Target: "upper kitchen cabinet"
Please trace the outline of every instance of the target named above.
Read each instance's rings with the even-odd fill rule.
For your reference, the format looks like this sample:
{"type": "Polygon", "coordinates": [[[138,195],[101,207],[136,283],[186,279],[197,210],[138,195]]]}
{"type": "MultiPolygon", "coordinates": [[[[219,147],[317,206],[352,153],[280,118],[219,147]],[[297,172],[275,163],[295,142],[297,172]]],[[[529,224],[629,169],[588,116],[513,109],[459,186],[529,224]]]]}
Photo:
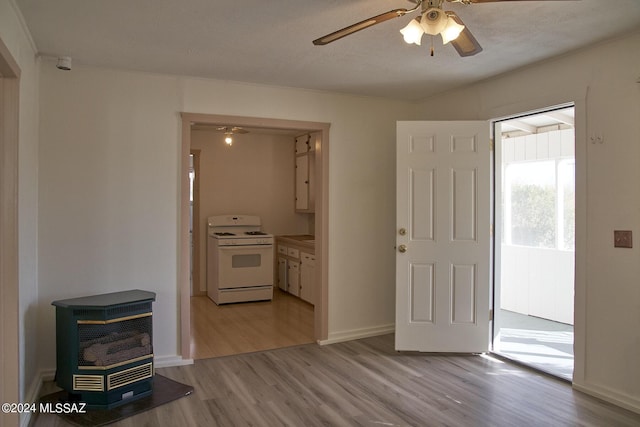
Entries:
{"type": "Polygon", "coordinates": [[[308,134],[297,137],[295,140],[295,155],[305,154],[311,151],[315,151],[315,143],[312,144],[312,138],[311,134],[308,134]]]}
{"type": "Polygon", "coordinates": [[[315,162],[315,147],[320,137],[319,133],[301,135],[295,139],[295,208],[296,212],[307,213],[314,213],[315,162]]]}

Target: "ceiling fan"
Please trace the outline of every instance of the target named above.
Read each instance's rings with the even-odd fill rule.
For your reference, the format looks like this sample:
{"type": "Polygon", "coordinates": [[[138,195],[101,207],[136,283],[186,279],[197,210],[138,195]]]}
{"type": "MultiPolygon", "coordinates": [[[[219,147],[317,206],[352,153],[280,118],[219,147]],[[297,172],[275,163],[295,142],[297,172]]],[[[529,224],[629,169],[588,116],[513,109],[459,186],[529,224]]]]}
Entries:
{"type": "Polygon", "coordinates": [[[230,146],[232,145],[233,141],[232,135],[239,134],[245,134],[250,132],[242,127],[232,126],[222,126],[215,129],[220,132],[224,132],[225,138],[225,143],[230,146]]]}
{"type": "MultiPolygon", "coordinates": [[[[313,45],[325,45],[356,32],[391,19],[403,16],[421,9],[419,16],[411,21],[401,32],[406,42],[419,45],[423,34],[436,35],[441,33],[444,45],[450,41],[460,56],[472,56],[484,50],[456,13],[452,11],[444,11],[441,6],[446,2],[451,2],[467,4],[496,2],[503,1],[527,1],[525,0],[408,0],[417,5],[410,9],[395,9],[361,21],[314,40],[313,45]]],[[[433,45],[430,53],[433,57],[433,45]]],[[[559,0],[542,0],[546,1],[561,1],[559,0]]]]}

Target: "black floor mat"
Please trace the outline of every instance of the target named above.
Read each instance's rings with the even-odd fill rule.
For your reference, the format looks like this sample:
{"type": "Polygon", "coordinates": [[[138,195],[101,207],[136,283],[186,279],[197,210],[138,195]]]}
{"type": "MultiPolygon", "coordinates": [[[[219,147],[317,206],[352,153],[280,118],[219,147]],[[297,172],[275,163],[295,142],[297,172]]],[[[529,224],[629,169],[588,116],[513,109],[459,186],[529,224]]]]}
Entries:
{"type": "MultiPolygon", "coordinates": [[[[157,374],[154,376],[153,389],[153,394],[108,410],[100,410],[98,409],[88,410],[83,414],[74,413],[70,414],[59,414],[65,421],[78,426],[85,427],[97,427],[107,425],[121,420],[128,417],[141,413],[190,394],[194,391],[193,387],[170,379],[161,375],[157,374]]],[[[50,403],[63,402],[67,401],[67,391],[60,391],[44,396],[40,399],[40,403],[50,403]]]]}

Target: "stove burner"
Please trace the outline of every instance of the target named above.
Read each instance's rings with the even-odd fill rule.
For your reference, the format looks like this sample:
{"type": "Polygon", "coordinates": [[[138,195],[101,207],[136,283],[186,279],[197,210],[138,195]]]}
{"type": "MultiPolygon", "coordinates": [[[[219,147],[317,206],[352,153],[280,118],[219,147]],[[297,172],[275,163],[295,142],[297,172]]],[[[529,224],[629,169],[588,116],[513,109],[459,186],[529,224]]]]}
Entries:
{"type": "Polygon", "coordinates": [[[244,233],[247,235],[267,235],[267,233],[260,231],[248,231],[244,233]]]}
{"type": "Polygon", "coordinates": [[[215,232],[214,235],[219,236],[232,236],[236,235],[234,233],[226,232],[215,232]]]}

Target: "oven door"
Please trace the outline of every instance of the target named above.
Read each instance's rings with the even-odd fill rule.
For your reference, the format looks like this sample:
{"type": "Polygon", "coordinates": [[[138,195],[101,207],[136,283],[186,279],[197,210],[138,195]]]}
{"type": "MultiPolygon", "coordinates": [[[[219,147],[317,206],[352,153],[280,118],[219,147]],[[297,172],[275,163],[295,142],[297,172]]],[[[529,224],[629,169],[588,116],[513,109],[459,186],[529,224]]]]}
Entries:
{"type": "Polygon", "coordinates": [[[273,285],[273,245],[249,245],[247,246],[218,246],[218,289],[249,287],[256,286],[273,285]]]}

